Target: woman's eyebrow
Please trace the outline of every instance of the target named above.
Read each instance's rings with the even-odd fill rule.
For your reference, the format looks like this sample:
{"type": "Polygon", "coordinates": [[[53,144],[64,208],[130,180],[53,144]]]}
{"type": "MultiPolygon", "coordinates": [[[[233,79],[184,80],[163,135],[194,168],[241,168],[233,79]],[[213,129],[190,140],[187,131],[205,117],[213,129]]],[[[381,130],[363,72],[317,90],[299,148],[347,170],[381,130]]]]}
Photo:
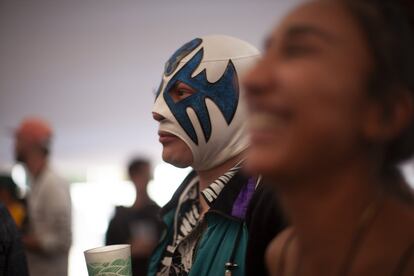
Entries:
{"type": "MultiPolygon", "coordinates": [[[[301,24],[297,24],[289,27],[284,33],[284,37],[288,40],[299,39],[303,37],[310,36],[315,36],[321,39],[330,43],[335,43],[339,41],[337,37],[330,33],[318,27],[309,25],[301,24]]],[[[269,36],[263,41],[264,49],[266,50],[270,49],[275,42],[281,38],[276,38],[269,36]]]]}
{"type": "Polygon", "coordinates": [[[299,25],[294,25],[290,27],[286,30],[285,35],[288,39],[295,39],[307,36],[314,36],[319,38],[325,41],[330,43],[337,42],[338,40],[339,39],[330,33],[318,27],[310,25],[298,24],[299,25]]]}

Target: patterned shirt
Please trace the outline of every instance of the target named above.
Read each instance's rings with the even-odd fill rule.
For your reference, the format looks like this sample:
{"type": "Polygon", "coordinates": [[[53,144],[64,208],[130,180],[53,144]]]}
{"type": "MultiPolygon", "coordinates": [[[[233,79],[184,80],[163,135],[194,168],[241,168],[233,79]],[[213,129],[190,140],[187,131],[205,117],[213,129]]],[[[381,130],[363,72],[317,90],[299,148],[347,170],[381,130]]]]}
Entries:
{"type": "MultiPolygon", "coordinates": [[[[191,268],[196,250],[197,244],[202,234],[207,226],[205,220],[200,219],[200,214],[201,208],[199,200],[199,179],[196,175],[190,182],[180,196],[175,213],[174,222],[174,232],[172,242],[167,246],[162,260],[157,275],[162,276],[188,275],[191,268]]],[[[201,193],[207,204],[211,206],[217,198],[226,184],[230,181],[233,176],[241,169],[241,161],[232,168],[213,182],[206,188],[201,193]]]]}

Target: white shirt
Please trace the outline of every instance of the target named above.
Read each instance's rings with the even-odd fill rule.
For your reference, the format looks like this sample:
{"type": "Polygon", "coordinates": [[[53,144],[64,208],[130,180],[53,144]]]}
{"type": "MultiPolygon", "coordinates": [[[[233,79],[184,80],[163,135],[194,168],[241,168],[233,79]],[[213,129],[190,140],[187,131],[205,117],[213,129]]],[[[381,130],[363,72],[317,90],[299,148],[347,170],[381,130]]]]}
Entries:
{"type": "Polygon", "coordinates": [[[30,276],[63,276],[67,275],[68,265],[68,255],[72,240],[71,225],[71,202],[68,183],[53,172],[50,168],[46,168],[38,178],[31,180],[31,189],[27,198],[28,208],[29,230],[38,240],[42,248],[42,252],[28,251],[27,254],[30,276]]]}

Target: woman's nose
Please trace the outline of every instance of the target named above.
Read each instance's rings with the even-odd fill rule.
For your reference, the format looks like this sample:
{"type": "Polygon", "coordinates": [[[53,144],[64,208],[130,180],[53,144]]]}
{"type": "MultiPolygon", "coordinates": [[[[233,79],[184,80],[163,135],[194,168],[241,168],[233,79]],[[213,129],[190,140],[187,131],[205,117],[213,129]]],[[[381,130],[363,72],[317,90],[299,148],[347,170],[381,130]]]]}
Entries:
{"type": "Polygon", "coordinates": [[[264,67],[263,62],[258,62],[245,76],[243,79],[243,83],[242,83],[246,90],[246,94],[248,98],[249,99],[253,97],[258,96],[263,92],[268,83],[267,76],[268,75],[264,67]]]}

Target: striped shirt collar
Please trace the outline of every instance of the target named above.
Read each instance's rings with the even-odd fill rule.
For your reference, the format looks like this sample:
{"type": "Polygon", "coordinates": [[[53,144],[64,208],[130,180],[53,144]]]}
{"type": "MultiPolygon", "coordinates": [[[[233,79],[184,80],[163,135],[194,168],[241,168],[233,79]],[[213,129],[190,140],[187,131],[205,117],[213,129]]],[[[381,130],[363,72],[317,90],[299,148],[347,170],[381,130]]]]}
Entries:
{"type": "MultiPolygon", "coordinates": [[[[194,233],[195,228],[200,227],[200,206],[198,194],[199,192],[199,177],[195,175],[181,192],[178,198],[174,221],[173,236],[171,243],[167,246],[162,260],[157,275],[187,275],[192,265],[194,250],[196,243],[201,232],[194,233]],[[182,250],[187,249],[186,253],[182,254],[178,249],[180,245],[182,250]],[[184,242],[185,245],[181,246],[184,242]]],[[[241,166],[244,160],[242,160],[224,174],[214,181],[206,188],[201,192],[210,208],[216,200],[223,189],[241,168],[241,166]]]]}
{"type": "Polygon", "coordinates": [[[211,183],[208,187],[204,189],[201,193],[203,197],[206,201],[210,208],[214,202],[217,198],[225,186],[240,169],[244,160],[241,160],[233,167],[228,171],[211,183]]]}

